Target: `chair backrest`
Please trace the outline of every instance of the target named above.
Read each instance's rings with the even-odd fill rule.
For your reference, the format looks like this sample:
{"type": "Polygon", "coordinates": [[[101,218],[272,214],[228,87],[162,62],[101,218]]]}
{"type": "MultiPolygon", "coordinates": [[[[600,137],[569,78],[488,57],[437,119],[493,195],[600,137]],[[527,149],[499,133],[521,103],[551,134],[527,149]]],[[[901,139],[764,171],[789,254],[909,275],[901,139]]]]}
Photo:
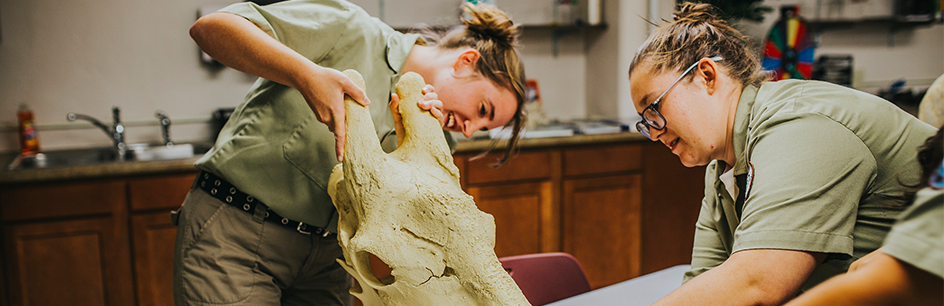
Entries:
{"type": "Polygon", "coordinates": [[[530,303],[534,306],[539,306],[580,294],[591,290],[590,285],[578,261],[572,255],[565,253],[556,252],[554,253],[540,253],[511,256],[499,258],[502,265],[514,280],[530,303]]]}

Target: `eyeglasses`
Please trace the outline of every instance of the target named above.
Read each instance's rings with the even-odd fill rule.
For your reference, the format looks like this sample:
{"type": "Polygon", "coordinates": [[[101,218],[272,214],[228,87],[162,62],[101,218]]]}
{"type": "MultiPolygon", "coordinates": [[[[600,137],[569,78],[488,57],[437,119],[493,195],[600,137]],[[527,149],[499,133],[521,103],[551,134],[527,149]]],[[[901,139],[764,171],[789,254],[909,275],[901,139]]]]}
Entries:
{"type": "MultiPolygon", "coordinates": [[[[693,64],[689,67],[652,103],[646,107],[640,115],[642,119],[636,123],[636,130],[651,140],[650,132],[650,128],[658,130],[663,130],[666,124],[666,120],[657,109],[661,100],[680,80],[697,66],[700,61],[693,64]]],[[[708,58],[716,62],[720,61],[724,58],[717,56],[708,58]]]]}

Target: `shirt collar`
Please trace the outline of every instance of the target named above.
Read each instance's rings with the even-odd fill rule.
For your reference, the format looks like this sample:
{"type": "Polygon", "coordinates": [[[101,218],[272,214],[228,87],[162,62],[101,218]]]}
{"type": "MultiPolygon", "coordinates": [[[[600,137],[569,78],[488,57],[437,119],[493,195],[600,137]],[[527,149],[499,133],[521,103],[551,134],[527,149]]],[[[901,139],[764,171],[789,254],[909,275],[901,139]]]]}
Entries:
{"type": "Polygon", "coordinates": [[[403,66],[412,48],[417,42],[418,40],[422,40],[419,34],[412,33],[408,34],[405,34],[397,32],[387,37],[386,52],[386,58],[388,66],[395,74],[400,74],[403,66]]]}
{"type": "Polygon", "coordinates": [[[740,175],[748,172],[748,162],[746,154],[747,152],[745,146],[747,141],[748,127],[750,120],[752,108],[758,91],[757,87],[748,84],[742,91],[738,103],[734,121],[734,125],[732,135],[733,147],[736,158],[734,169],[734,175],[740,175]]]}

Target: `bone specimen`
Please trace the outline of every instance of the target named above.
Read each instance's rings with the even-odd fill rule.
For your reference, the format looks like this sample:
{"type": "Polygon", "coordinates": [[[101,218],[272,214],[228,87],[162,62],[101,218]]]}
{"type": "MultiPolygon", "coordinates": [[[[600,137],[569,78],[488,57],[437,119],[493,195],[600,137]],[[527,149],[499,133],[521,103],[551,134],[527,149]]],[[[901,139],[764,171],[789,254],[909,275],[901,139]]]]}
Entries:
{"type": "MultiPolygon", "coordinates": [[[[329,181],[328,191],[340,215],[338,238],[345,258],[338,262],[359,282],[350,291],[366,305],[530,305],[512,279],[502,267],[494,252],[495,223],[492,216],[479,210],[471,197],[461,190],[458,172],[438,120],[417,106],[425,82],[417,73],[405,73],[396,86],[405,134],[401,146],[390,154],[383,153],[368,110],[348,97],[345,101],[346,123],[346,137],[343,163],[334,168],[329,181]],[[373,254],[392,269],[390,276],[379,279],[370,271],[369,254],[373,254]]],[[[347,70],[345,74],[363,89],[364,81],[357,71],[347,70]]]]}

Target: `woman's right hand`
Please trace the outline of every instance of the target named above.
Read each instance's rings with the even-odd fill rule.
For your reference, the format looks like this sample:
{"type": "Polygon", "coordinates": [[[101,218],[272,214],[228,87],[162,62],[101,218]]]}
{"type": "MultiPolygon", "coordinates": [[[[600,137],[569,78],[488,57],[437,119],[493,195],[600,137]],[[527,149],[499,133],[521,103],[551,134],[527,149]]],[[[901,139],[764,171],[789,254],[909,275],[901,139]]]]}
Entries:
{"type": "Polygon", "coordinates": [[[343,161],[343,157],[346,134],[344,101],[345,95],[349,96],[360,104],[366,106],[371,104],[364,91],[360,88],[349,78],[338,70],[312,65],[311,73],[299,78],[294,87],[300,91],[318,120],[326,125],[335,134],[337,161],[343,161]]]}

